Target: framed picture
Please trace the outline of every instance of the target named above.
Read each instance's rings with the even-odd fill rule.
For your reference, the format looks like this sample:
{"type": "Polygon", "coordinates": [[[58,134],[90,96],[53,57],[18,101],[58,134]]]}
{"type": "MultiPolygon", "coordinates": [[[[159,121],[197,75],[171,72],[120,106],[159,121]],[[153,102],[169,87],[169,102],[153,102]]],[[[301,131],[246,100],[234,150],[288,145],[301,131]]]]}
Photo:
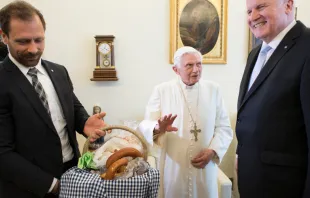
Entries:
{"type": "MultiPolygon", "coordinates": [[[[248,52],[249,52],[254,48],[262,43],[262,40],[255,37],[253,33],[252,33],[249,28],[249,39],[248,52]]],[[[295,7],[295,20],[297,20],[297,7],[295,7]]]]}
{"type": "Polygon", "coordinates": [[[227,0],[170,0],[170,63],[173,63],[173,56],[175,51],[182,46],[189,46],[193,47],[202,53],[203,57],[203,64],[226,64],[227,36],[227,0]]]}
{"type": "Polygon", "coordinates": [[[249,39],[248,52],[249,52],[257,46],[261,44],[262,44],[262,40],[255,37],[253,33],[252,33],[250,29],[249,30],[249,39]]]}

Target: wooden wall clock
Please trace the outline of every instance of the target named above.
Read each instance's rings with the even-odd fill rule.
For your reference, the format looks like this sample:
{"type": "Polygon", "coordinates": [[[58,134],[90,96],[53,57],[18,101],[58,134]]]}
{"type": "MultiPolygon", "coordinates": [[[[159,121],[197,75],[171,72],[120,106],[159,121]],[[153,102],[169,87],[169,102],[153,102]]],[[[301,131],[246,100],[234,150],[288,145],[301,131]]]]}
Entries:
{"type": "Polygon", "coordinates": [[[93,81],[117,81],[118,79],[116,75],[115,63],[114,50],[114,38],[116,38],[112,35],[97,35],[96,37],[95,35],[96,47],[96,67],[94,71],[93,72],[93,78],[90,79],[93,81]]]}

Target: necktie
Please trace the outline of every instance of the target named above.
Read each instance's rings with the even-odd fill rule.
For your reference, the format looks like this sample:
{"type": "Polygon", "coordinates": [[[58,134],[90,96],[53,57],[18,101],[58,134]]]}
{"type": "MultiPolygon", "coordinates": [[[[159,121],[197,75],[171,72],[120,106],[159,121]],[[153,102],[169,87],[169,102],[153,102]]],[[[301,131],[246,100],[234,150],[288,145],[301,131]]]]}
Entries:
{"type": "Polygon", "coordinates": [[[261,70],[266,62],[266,59],[268,51],[272,49],[270,46],[266,45],[260,52],[255,65],[253,70],[252,73],[249,84],[248,90],[250,89],[252,85],[255,81],[261,70]]]}
{"type": "Polygon", "coordinates": [[[47,97],[41,83],[39,81],[37,75],[38,70],[35,68],[30,68],[27,74],[32,77],[32,84],[40,99],[43,105],[47,111],[47,112],[50,116],[50,111],[47,99],[47,97]]]}

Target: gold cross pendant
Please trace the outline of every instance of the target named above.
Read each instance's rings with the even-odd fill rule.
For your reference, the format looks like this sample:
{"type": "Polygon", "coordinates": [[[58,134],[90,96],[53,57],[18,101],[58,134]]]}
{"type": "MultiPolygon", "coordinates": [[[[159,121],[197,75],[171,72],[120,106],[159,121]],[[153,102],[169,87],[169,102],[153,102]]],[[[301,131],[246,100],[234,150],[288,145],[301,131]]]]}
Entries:
{"type": "Polygon", "coordinates": [[[196,128],[198,127],[197,126],[195,122],[194,124],[194,130],[193,128],[190,132],[194,134],[195,137],[195,141],[198,141],[198,138],[197,137],[199,132],[200,134],[201,130],[196,128]]]}

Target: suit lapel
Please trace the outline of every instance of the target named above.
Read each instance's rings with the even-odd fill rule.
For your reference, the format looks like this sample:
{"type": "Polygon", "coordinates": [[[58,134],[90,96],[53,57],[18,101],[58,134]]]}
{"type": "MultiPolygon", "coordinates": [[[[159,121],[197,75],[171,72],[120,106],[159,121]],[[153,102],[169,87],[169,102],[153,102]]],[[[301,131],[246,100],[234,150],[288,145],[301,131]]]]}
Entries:
{"type": "Polygon", "coordinates": [[[9,74],[11,74],[13,80],[21,90],[24,94],[24,95],[37,113],[50,128],[56,133],[58,133],[57,132],[48,113],[47,112],[40,99],[39,98],[37,93],[28,80],[24,75],[12,61],[8,58],[7,59],[5,64],[4,62],[4,65],[7,70],[9,74]]]}
{"type": "Polygon", "coordinates": [[[261,45],[253,49],[253,50],[250,54],[248,59],[247,64],[245,68],[244,74],[242,79],[239,93],[238,102],[238,108],[241,105],[245,95],[247,93],[248,87],[248,83],[250,79],[251,74],[258,56],[261,46],[261,45]]]}
{"type": "MultiPolygon", "coordinates": [[[[289,50],[294,46],[296,42],[295,39],[299,37],[304,26],[299,22],[297,22],[297,23],[287,34],[280,43],[271,56],[259,74],[249,91],[243,90],[244,96],[239,106],[238,111],[240,110],[253,94],[254,93],[260,88],[262,84],[268,77],[274,69],[278,64],[278,63],[289,50]]],[[[249,72],[246,81],[245,86],[248,85],[249,80],[251,75],[251,72],[249,72]]],[[[258,55],[259,51],[258,51],[255,57],[255,61],[256,60],[258,55]]],[[[253,63],[252,61],[252,70],[256,62],[253,63]]]]}

